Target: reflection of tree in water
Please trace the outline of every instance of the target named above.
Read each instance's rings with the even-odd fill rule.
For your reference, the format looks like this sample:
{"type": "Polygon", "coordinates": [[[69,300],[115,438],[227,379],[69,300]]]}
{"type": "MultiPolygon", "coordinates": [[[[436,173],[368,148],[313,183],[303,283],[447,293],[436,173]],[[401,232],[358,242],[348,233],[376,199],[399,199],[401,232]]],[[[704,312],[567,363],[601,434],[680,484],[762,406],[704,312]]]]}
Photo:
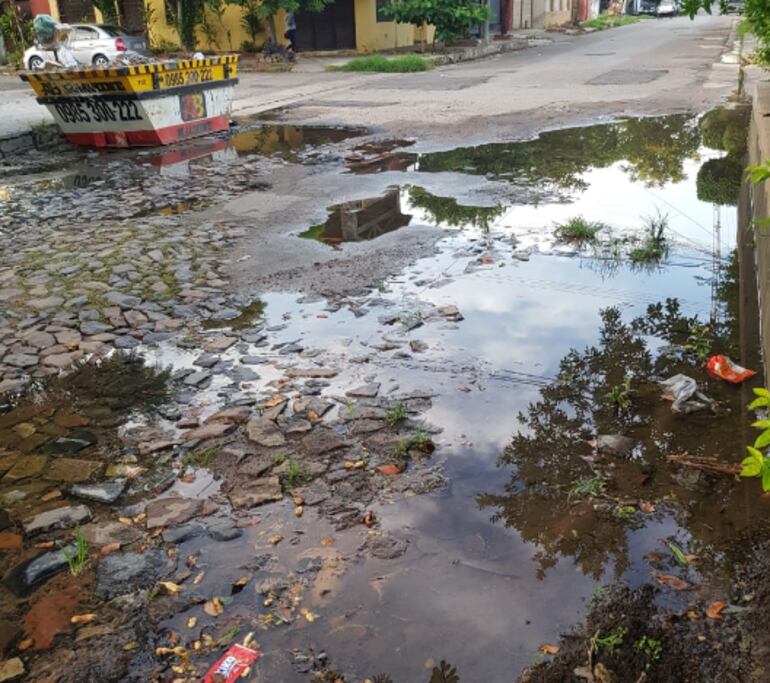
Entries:
{"type": "MultiPolygon", "coordinates": [[[[542,388],[539,399],[518,416],[521,429],[500,457],[500,464],[516,467],[502,494],[481,494],[477,501],[481,508],[492,510],[492,521],[516,529],[524,541],[537,545],[536,559],[541,577],[563,557],[570,556],[584,573],[598,579],[610,563],[617,577],[629,568],[627,529],[643,525],[643,517],[635,505],[641,500],[669,499],[675,519],[693,535],[693,543],[704,556],[713,551],[712,544],[735,531],[736,520],[727,518],[718,500],[726,501],[737,496],[734,484],[727,478],[708,482],[709,489],[700,490],[703,480],[679,486],[676,469],[664,460],[666,454],[687,451],[693,454],[725,453],[735,459],[740,437],[734,414],[740,410],[740,394],[714,382],[708,389],[729,408],[722,418],[709,415],[692,415],[676,419],[651,377],[668,377],[681,371],[702,380],[705,375],[684,347],[695,319],[683,315],[678,300],[672,299],[648,307],[647,314],[626,324],[616,308],[603,309],[599,343],[580,352],[572,349],[560,363],[559,381],[542,388]],[[629,455],[596,455],[588,441],[598,434],[627,434],[636,445],[629,455]],[[635,392],[626,410],[618,410],[608,396],[628,376],[635,392]],[[590,495],[575,496],[576,482],[589,482],[599,476],[607,491],[596,490],[590,495]],[[656,337],[656,354],[650,352],[648,337],[656,337]]],[[[718,353],[727,352],[734,339],[727,324],[717,324],[712,331],[712,351],[718,353]]],[[[732,293],[732,285],[725,285],[723,295],[732,293]]]]}
{"type": "Polygon", "coordinates": [[[514,143],[490,144],[423,155],[419,159],[419,170],[429,172],[450,171],[483,175],[557,192],[586,189],[586,184],[580,175],[594,168],[603,168],[619,161],[626,161],[624,169],[632,178],[653,187],[684,179],[683,163],[687,158],[696,158],[701,136],[696,120],[687,114],[643,119],[628,119],[613,123],[547,132],[530,141],[514,143]]]}
{"type": "Polygon", "coordinates": [[[455,198],[434,195],[420,187],[414,186],[409,188],[409,201],[412,206],[425,210],[436,224],[445,224],[452,227],[462,227],[471,226],[487,231],[491,222],[503,213],[505,207],[499,206],[489,207],[466,205],[460,205],[455,198]]]}
{"type": "MultiPolygon", "coordinates": [[[[432,667],[431,676],[428,683],[459,683],[460,678],[456,668],[444,660],[441,660],[440,665],[432,667]]],[[[372,677],[372,683],[394,683],[393,679],[389,676],[385,674],[380,674],[372,677]]]]}

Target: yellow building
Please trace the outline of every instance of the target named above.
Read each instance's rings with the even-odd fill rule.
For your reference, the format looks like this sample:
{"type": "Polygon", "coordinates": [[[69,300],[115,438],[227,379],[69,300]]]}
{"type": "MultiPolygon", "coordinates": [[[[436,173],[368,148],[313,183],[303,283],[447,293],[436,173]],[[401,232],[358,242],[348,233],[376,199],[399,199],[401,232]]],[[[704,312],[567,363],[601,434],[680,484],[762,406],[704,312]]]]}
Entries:
{"type": "MultiPolygon", "coordinates": [[[[367,52],[412,46],[424,38],[424,30],[409,24],[399,24],[385,20],[380,11],[386,3],[382,0],[337,0],[318,13],[300,12],[296,16],[298,51],[309,51],[356,50],[360,52],[367,52]]],[[[209,9],[205,9],[205,21],[197,29],[197,48],[204,51],[221,51],[240,50],[243,44],[251,41],[251,37],[243,25],[243,11],[240,5],[224,4],[219,14],[209,9]]],[[[144,0],[146,6],[147,28],[152,46],[179,46],[179,36],[166,10],[167,0],[144,0]]],[[[279,41],[288,44],[284,36],[286,23],[284,13],[280,12],[275,18],[276,32],[279,41]]],[[[265,26],[254,42],[259,46],[267,40],[268,34],[265,26]]]]}

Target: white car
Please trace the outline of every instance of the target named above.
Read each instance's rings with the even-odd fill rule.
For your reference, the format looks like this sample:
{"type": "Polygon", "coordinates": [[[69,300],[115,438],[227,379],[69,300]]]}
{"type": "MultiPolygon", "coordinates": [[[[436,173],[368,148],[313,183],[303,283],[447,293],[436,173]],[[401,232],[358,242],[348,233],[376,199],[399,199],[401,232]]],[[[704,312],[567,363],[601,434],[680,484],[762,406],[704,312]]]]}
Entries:
{"type": "Polygon", "coordinates": [[[679,12],[679,8],[677,0],[661,0],[658,4],[655,12],[656,16],[676,16],[679,12]]]}
{"type": "MultiPolygon", "coordinates": [[[[131,53],[149,57],[153,55],[147,48],[146,40],[143,36],[131,35],[121,28],[116,26],[91,24],[73,24],[64,44],[80,64],[104,67],[121,55],[131,53]]],[[[53,50],[34,45],[26,51],[23,58],[24,66],[31,70],[42,69],[46,62],[56,62],[57,60],[53,50]]]]}

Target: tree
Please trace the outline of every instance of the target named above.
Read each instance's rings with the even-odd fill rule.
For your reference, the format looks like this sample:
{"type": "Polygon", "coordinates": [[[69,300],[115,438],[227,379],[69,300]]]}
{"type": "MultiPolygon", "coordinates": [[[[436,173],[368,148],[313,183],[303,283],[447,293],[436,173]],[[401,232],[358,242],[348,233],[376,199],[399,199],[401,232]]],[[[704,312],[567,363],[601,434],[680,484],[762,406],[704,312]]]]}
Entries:
{"type": "Polygon", "coordinates": [[[410,23],[420,26],[430,24],[435,25],[434,41],[449,42],[455,41],[465,38],[470,28],[488,20],[491,15],[488,6],[479,4],[476,0],[400,0],[387,5],[382,12],[398,23],[410,23]]]}
{"type": "MultiPolygon", "coordinates": [[[[249,11],[253,13],[254,20],[266,20],[270,41],[276,44],[278,37],[278,30],[275,22],[275,18],[280,9],[288,13],[296,13],[301,11],[312,12],[321,12],[328,4],[332,4],[334,0],[262,0],[257,6],[249,6],[249,11]]],[[[234,0],[235,4],[239,4],[245,8],[248,4],[250,0],[234,0]]]]}
{"type": "Polygon", "coordinates": [[[102,15],[104,22],[110,24],[120,24],[120,19],[117,6],[114,0],[92,0],[92,3],[95,8],[99,10],[102,15]]]}

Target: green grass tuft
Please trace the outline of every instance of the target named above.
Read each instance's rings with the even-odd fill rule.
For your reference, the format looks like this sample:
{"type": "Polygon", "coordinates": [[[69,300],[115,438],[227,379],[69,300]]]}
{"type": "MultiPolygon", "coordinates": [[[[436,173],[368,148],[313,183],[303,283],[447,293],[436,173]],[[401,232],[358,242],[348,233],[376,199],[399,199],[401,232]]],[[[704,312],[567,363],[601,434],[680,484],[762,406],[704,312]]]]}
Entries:
{"type": "Polygon", "coordinates": [[[75,551],[71,552],[65,549],[63,553],[68,565],[69,570],[72,576],[77,576],[81,574],[85,568],[88,560],[88,544],[83,533],[82,529],[78,529],[75,536],[75,551]]]}
{"type": "Polygon", "coordinates": [[[328,71],[367,72],[402,73],[427,71],[434,67],[433,60],[414,54],[408,54],[395,57],[389,59],[382,55],[375,54],[362,57],[357,57],[342,65],[326,67],[328,71]]]}
{"type": "Polygon", "coordinates": [[[567,242],[576,242],[580,243],[589,242],[594,242],[601,231],[609,228],[606,224],[599,221],[589,221],[581,216],[577,216],[562,224],[557,225],[554,233],[558,239],[567,242]]]}
{"type": "Polygon", "coordinates": [[[581,22],[580,26],[583,28],[589,28],[597,30],[603,30],[637,23],[647,18],[646,17],[623,15],[613,15],[605,14],[593,19],[581,22]]]}
{"type": "Polygon", "coordinates": [[[396,426],[400,421],[404,420],[407,416],[406,406],[402,403],[398,403],[386,410],[385,419],[386,424],[391,428],[396,426]]]}
{"type": "Polygon", "coordinates": [[[303,464],[292,459],[289,459],[287,463],[287,468],[284,480],[288,488],[291,489],[301,485],[306,482],[308,478],[308,474],[303,464]]]}
{"type": "Polygon", "coordinates": [[[629,253],[629,258],[632,264],[638,266],[655,266],[668,256],[670,248],[666,234],[669,223],[668,215],[659,212],[655,217],[645,217],[646,236],[644,242],[629,253]]]}

